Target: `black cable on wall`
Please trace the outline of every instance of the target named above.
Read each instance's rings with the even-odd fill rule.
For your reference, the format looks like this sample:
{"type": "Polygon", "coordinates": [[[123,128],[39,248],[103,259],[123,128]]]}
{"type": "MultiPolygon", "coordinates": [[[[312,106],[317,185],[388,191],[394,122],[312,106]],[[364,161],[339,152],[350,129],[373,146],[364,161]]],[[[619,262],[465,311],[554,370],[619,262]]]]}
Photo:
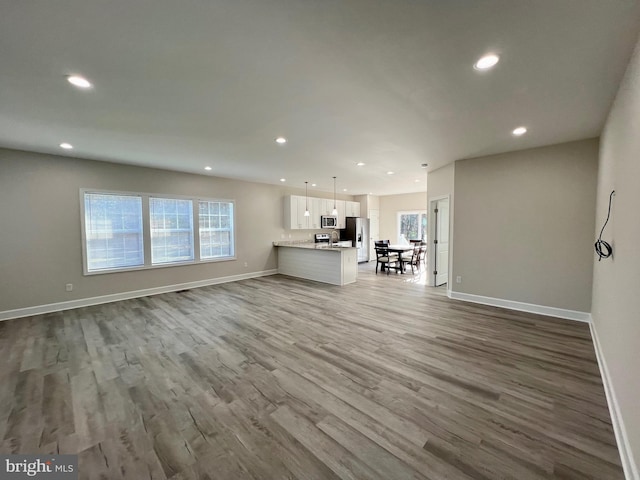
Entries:
{"type": "Polygon", "coordinates": [[[598,261],[600,261],[604,258],[608,258],[612,255],[613,251],[612,246],[607,242],[602,240],[602,235],[610,217],[612,203],[612,199],[615,193],[615,190],[612,190],[609,199],[608,211],[606,220],[602,228],[598,239],[595,243],[595,251],[599,258],[598,261]]]}

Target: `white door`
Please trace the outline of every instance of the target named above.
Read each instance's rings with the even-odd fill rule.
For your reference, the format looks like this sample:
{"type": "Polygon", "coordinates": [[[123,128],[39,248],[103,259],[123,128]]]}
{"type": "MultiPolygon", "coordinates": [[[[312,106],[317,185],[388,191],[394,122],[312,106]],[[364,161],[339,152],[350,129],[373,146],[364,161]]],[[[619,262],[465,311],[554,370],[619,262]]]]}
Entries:
{"type": "Polygon", "coordinates": [[[434,256],[435,262],[434,267],[435,285],[438,286],[448,283],[449,243],[449,198],[436,200],[433,215],[435,222],[434,256]]]}

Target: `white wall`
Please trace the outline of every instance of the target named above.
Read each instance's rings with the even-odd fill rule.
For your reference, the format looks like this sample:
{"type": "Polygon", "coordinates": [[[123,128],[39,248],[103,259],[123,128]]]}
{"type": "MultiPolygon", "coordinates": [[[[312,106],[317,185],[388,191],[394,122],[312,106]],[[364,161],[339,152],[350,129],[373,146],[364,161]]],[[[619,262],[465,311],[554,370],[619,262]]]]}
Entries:
{"type": "Polygon", "coordinates": [[[426,192],[394,195],[382,196],[379,197],[380,214],[380,226],[379,239],[389,239],[393,243],[397,243],[398,239],[398,226],[397,213],[403,211],[415,211],[427,209],[426,200],[426,192]]]}
{"type": "Polygon", "coordinates": [[[429,198],[437,198],[439,197],[453,195],[454,191],[455,165],[454,162],[428,173],[427,180],[427,190],[429,198]]]}
{"type": "Polygon", "coordinates": [[[449,288],[456,292],[581,312],[586,316],[591,309],[592,254],[598,151],[598,139],[592,139],[455,162],[455,204],[453,249],[454,253],[452,277],[462,276],[462,283],[453,283],[449,288]]]}
{"type": "Polygon", "coordinates": [[[0,239],[0,313],[12,310],[167,286],[271,270],[277,267],[276,254],[271,242],[282,239],[310,239],[314,231],[284,231],[283,226],[283,199],[285,195],[305,193],[300,189],[230,180],[204,175],[197,175],[4,149],[0,149],[0,239]],[[83,276],[81,246],[80,203],[80,188],[182,195],[198,195],[207,197],[235,199],[236,203],[236,252],[237,260],[87,276],[83,276]],[[67,282],[75,285],[72,292],[65,292],[67,282]]]}
{"type": "Polygon", "coordinates": [[[374,195],[367,195],[360,195],[354,196],[354,201],[359,202],[361,207],[360,214],[361,218],[370,218],[370,211],[374,210],[379,212],[379,197],[374,195]]]}
{"type": "Polygon", "coordinates": [[[619,444],[627,471],[635,471],[632,478],[637,479],[640,459],[640,315],[640,44],[638,44],[618,93],[601,137],[597,198],[597,209],[595,236],[599,234],[606,217],[610,192],[615,189],[610,220],[602,237],[613,246],[613,257],[594,262],[592,315],[594,328],[601,355],[607,368],[606,380],[615,398],[614,407],[614,422],[618,421],[619,444]]]}

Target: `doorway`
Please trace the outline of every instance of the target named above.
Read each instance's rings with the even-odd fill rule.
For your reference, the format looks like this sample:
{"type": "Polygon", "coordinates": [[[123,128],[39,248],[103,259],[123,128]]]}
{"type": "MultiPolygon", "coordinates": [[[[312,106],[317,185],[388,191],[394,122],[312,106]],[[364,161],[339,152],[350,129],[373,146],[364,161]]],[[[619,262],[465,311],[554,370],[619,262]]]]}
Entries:
{"type": "Polygon", "coordinates": [[[432,199],[429,202],[429,213],[431,217],[429,224],[430,228],[429,255],[429,266],[428,268],[430,273],[429,284],[435,286],[440,286],[448,283],[449,271],[450,209],[450,200],[449,196],[445,196],[432,199]]]}

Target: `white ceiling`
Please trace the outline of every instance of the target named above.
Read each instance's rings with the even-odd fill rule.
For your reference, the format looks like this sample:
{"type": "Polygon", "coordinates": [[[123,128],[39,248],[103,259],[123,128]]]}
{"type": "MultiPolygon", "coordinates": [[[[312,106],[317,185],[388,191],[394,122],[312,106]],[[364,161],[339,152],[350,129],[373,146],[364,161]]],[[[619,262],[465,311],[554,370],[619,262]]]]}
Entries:
{"type": "Polygon", "coordinates": [[[0,0],[0,146],[277,184],[285,176],[289,185],[304,188],[304,180],[318,183],[317,189],[332,191],[332,175],[350,194],[391,194],[425,190],[425,161],[429,171],[459,159],[598,136],[640,30],[640,4],[629,0],[152,0],[0,0]],[[479,73],[472,64],[487,51],[501,54],[501,61],[491,72],[479,73]],[[83,92],[70,86],[64,78],[73,72],[85,75],[95,86],[83,92]],[[515,138],[509,132],[520,124],[530,128],[525,137],[515,138]],[[290,140],[284,147],[273,142],[281,134],[290,140]],[[76,146],[67,152],[57,146],[64,141],[76,146]]]}

